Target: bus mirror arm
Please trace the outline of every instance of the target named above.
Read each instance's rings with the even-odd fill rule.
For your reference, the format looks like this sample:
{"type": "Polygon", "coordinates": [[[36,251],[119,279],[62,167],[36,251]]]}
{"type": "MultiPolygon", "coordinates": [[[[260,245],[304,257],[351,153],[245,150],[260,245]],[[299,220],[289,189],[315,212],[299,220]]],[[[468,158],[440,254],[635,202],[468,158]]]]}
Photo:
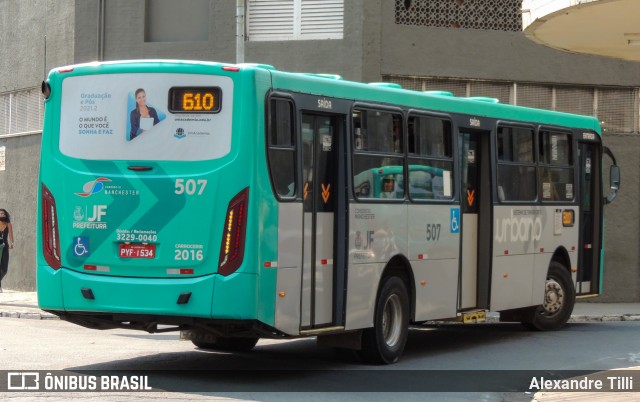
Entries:
{"type": "Polygon", "coordinates": [[[614,201],[617,196],[618,191],[620,187],[620,169],[617,165],[615,157],[612,152],[608,147],[603,147],[604,153],[608,155],[612,159],[613,163],[610,168],[610,173],[609,177],[611,193],[604,199],[606,205],[614,201]]]}

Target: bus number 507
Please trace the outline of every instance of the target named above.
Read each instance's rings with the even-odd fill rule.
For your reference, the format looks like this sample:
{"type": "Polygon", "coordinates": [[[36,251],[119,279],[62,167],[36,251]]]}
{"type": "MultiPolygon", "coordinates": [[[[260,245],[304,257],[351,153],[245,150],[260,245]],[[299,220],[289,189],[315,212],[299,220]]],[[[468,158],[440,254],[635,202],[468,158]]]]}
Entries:
{"type": "Polygon", "coordinates": [[[194,179],[186,179],[180,178],[176,179],[175,186],[175,194],[181,194],[185,193],[188,195],[194,195],[197,191],[197,195],[202,195],[204,191],[207,184],[207,179],[198,179],[197,181],[194,179]]]}
{"type": "Polygon", "coordinates": [[[429,241],[438,241],[440,236],[441,226],[441,224],[427,224],[426,229],[426,240],[429,241]]]}

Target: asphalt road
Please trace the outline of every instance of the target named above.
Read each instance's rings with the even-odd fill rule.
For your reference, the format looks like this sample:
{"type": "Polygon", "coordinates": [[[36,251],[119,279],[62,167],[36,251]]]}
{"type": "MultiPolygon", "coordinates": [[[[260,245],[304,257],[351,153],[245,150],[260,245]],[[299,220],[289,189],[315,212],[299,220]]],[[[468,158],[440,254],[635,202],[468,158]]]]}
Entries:
{"type": "MultiPolygon", "coordinates": [[[[313,339],[282,341],[262,340],[252,352],[231,354],[196,349],[190,342],[179,341],[177,333],[151,334],[121,330],[94,331],[56,320],[30,320],[1,318],[0,326],[0,370],[25,371],[41,370],[45,371],[62,370],[72,374],[88,370],[97,375],[117,370],[117,374],[149,374],[155,392],[141,393],[100,393],[100,400],[167,399],[174,401],[225,398],[245,400],[361,400],[365,401],[408,400],[441,400],[530,401],[535,394],[522,391],[522,383],[528,384],[534,374],[569,376],[640,365],[639,321],[571,324],[557,332],[531,332],[516,324],[452,325],[411,330],[404,358],[397,364],[390,366],[367,366],[334,354],[332,350],[318,347],[313,339]],[[472,393],[455,391],[477,391],[472,393]]],[[[0,398],[10,397],[12,401],[39,399],[86,399],[87,393],[5,393],[0,398]]]]}

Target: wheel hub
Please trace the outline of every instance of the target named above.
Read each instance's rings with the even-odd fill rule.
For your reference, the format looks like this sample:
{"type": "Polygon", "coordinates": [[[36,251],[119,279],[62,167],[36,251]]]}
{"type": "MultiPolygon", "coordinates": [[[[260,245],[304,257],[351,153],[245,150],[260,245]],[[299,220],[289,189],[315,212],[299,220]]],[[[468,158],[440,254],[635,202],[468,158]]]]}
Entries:
{"type": "Polygon", "coordinates": [[[397,344],[400,338],[402,330],[402,311],[400,298],[395,293],[387,299],[383,310],[382,323],[382,332],[385,343],[389,346],[393,346],[397,344]]]}
{"type": "Polygon", "coordinates": [[[556,280],[552,279],[547,279],[545,286],[545,296],[543,304],[543,307],[546,313],[552,314],[557,313],[562,307],[564,300],[564,292],[560,284],[556,280]]]}

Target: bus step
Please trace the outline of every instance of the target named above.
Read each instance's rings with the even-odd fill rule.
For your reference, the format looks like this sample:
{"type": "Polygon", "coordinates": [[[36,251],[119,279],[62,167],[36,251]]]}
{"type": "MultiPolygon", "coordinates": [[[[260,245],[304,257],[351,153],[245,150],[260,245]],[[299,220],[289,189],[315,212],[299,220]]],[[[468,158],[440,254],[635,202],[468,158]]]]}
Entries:
{"type": "Polygon", "coordinates": [[[478,323],[486,321],[486,310],[474,310],[472,311],[468,311],[462,312],[457,319],[465,324],[471,324],[478,323]]]}
{"type": "Polygon", "coordinates": [[[333,327],[327,327],[315,329],[305,330],[300,331],[300,335],[305,335],[303,336],[312,335],[319,335],[323,334],[336,332],[340,331],[344,331],[345,327],[343,326],[337,326],[333,327]]]}

